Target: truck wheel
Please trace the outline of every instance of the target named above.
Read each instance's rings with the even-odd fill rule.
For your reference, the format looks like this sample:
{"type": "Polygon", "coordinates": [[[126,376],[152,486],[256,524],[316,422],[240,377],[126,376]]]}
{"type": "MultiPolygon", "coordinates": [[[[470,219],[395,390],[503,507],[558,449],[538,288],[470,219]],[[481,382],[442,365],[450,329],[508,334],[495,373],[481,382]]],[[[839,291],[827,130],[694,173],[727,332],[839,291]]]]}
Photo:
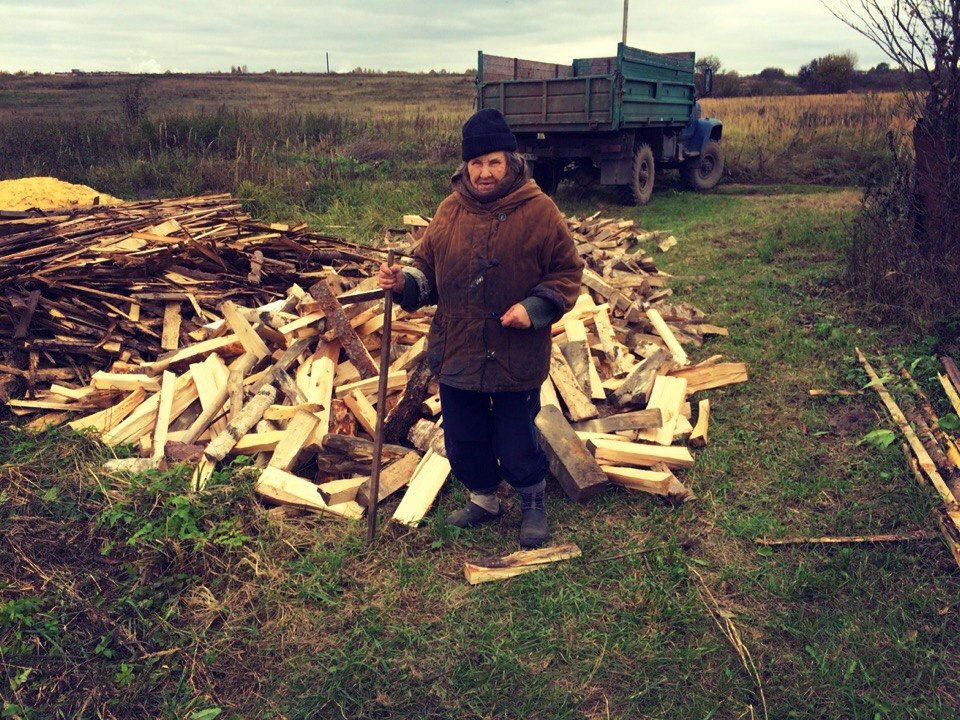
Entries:
{"type": "Polygon", "coordinates": [[[705,191],[714,188],[722,177],[724,169],[724,160],[721,147],[715,140],[709,140],[700,156],[691,158],[685,161],[681,171],[684,182],[687,187],[697,191],[705,191]]]}
{"type": "Polygon", "coordinates": [[[648,144],[642,143],[637,146],[634,156],[631,173],[631,182],[626,185],[620,186],[620,194],[621,202],[630,205],[643,205],[649,202],[653,191],[655,176],[655,165],[653,152],[648,144]]]}
{"type": "Polygon", "coordinates": [[[559,174],[557,166],[551,162],[544,161],[540,162],[535,162],[533,166],[532,176],[542,191],[548,195],[553,195],[556,191],[559,181],[559,174]]]}

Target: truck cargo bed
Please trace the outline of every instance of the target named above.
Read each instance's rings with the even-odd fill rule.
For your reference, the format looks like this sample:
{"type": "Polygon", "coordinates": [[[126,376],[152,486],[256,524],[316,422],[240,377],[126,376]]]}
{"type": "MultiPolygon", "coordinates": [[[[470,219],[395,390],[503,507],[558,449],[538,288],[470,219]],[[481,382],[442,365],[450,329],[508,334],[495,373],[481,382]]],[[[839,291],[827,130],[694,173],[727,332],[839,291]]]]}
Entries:
{"type": "Polygon", "coordinates": [[[614,130],[645,127],[683,126],[688,124],[695,101],[693,53],[657,54],[628,47],[620,43],[615,57],[577,59],[570,65],[564,65],[478,54],[478,108],[499,108],[515,132],[548,132],[555,131],[614,130]]]}

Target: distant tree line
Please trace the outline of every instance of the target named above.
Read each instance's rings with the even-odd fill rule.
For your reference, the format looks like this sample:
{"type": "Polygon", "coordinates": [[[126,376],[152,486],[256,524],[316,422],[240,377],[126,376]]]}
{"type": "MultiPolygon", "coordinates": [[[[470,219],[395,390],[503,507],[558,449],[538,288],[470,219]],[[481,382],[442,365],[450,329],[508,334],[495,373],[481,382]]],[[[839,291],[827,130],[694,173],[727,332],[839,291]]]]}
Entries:
{"type": "Polygon", "coordinates": [[[922,74],[893,67],[888,63],[882,62],[867,70],[857,70],[857,56],[849,52],[833,53],[813,59],[800,67],[796,74],[792,75],[781,67],[769,67],[753,75],[742,75],[736,71],[723,69],[721,60],[715,55],[705,55],[697,60],[698,86],[702,90],[702,77],[705,69],[710,68],[714,72],[712,96],[720,97],[756,96],[896,91],[906,87],[915,87],[923,83],[922,74]]]}

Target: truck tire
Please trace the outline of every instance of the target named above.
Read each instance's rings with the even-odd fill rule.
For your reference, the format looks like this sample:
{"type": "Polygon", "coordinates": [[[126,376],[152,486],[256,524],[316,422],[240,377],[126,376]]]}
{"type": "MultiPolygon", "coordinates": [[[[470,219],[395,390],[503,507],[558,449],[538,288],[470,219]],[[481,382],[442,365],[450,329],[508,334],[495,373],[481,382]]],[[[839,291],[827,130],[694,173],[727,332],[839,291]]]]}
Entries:
{"type": "Polygon", "coordinates": [[[700,156],[687,159],[681,170],[682,177],[686,186],[697,191],[705,191],[714,188],[722,177],[724,169],[724,160],[722,150],[718,142],[709,140],[700,156]]]}
{"type": "Polygon", "coordinates": [[[644,205],[650,201],[653,191],[655,176],[655,165],[653,151],[647,143],[640,143],[635,150],[631,171],[631,182],[625,185],[619,186],[621,203],[629,205],[644,205]]]}
{"type": "Polygon", "coordinates": [[[556,192],[559,181],[559,169],[556,164],[548,161],[540,161],[533,164],[532,176],[542,191],[548,195],[552,195],[556,192]]]}

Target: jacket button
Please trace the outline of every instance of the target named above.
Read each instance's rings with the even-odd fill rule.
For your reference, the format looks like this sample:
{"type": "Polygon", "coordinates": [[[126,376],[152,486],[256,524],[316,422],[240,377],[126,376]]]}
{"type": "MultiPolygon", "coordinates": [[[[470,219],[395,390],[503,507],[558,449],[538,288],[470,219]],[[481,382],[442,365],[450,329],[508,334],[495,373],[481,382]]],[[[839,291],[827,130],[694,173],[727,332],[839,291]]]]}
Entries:
{"type": "Polygon", "coordinates": [[[498,258],[493,258],[489,261],[489,265],[495,267],[499,266],[500,262],[498,258]]]}
{"type": "Polygon", "coordinates": [[[496,311],[492,311],[490,312],[490,316],[491,318],[495,318],[498,316],[496,311]]]}
{"type": "Polygon", "coordinates": [[[506,214],[501,212],[497,216],[498,221],[502,222],[506,220],[506,214]]]}
{"type": "Polygon", "coordinates": [[[494,359],[495,357],[495,351],[488,351],[486,354],[487,359],[494,359]]]}

